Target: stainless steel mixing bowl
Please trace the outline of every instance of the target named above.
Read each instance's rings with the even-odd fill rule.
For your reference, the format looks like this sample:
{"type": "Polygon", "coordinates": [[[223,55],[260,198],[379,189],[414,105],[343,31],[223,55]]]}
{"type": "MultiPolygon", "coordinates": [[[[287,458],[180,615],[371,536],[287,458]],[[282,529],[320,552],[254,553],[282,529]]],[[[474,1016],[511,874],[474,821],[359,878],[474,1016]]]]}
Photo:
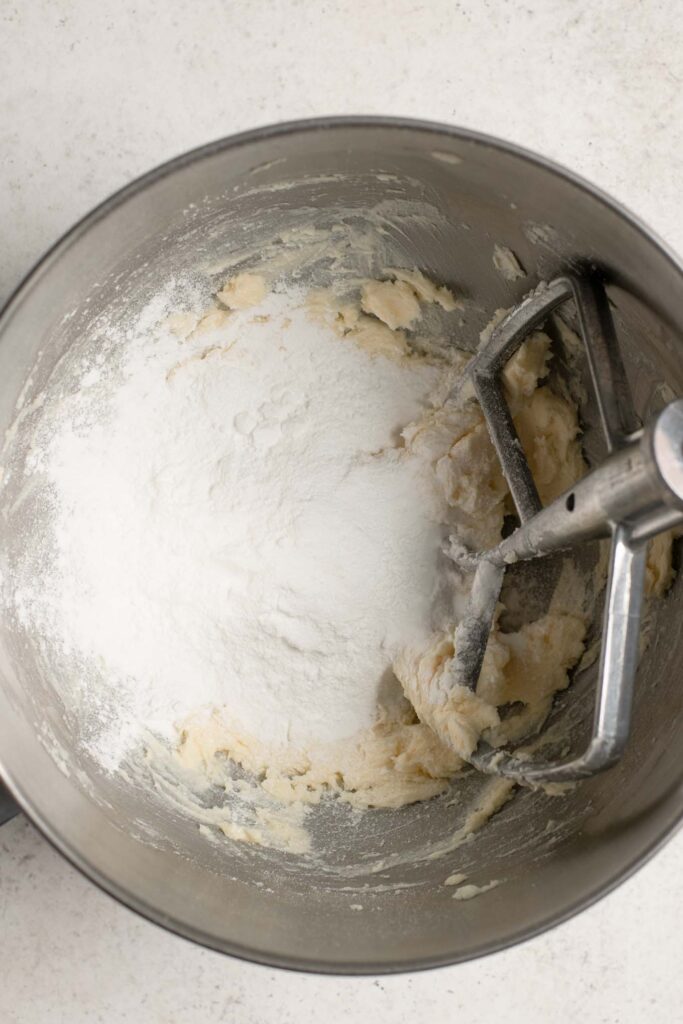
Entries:
{"type": "MultiPolygon", "coordinates": [[[[210,844],[194,823],[119,777],[103,774],[87,756],[76,715],[57,698],[36,638],[26,637],[6,615],[0,633],[0,752],[2,777],[28,816],[71,861],[115,897],[167,928],[221,951],[284,967],[358,973],[412,969],[460,961],[511,945],[569,917],[607,892],[645,860],[673,832],[683,812],[683,687],[679,676],[683,653],[680,581],[653,612],[652,639],[639,673],[632,740],[621,764],[562,799],[522,791],[469,843],[444,858],[427,859],[424,852],[463,824],[464,804],[443,798],[395,811],[370,812],[357,819],[344,808],[323,805],[316,813],[314,831],[329,849],[327,869],[257,847],[210,844]],[[457,902],[443,880],[456,869],[476,883],[500,878],[503,884],[474,900],[457,902]],[[389,858],[383,871],[370,870],[380,854],[389,858]]],[[[44,355],[29,389],[36,394],[46,373],[102,312],[141,302],[169,275],[241,250],[247,239],[254,251],[315,215],[319,225],[356,217],[390,198],[393,209],[438,211],[397,221],[386,215],[386,239],[396,263],[418,267],[467,296],[465,332],[474,339],[494,308],[511,305],[538,279],[588,264],[606,283],[638,407],[643,414],[683,388],[683,270],[673,255],[638,221],[591,186],[546,161],[491,138],[439,125],[390,119],[354,118],[297,123],[262,129],[203,147],[148,174],[97,208],[56,245],[20,286],[0,318],[0,429],[11,425],[19,393],[40,350],[44,355]],[[512,248],[530,275],[510,285],[491,264],[494,240],[512,248]]],[[[593,673],[586,671],[575,683],[556,713],[570,716],[577,746],[590,716],[593,673]]],[[[17,539],[4,530],[4,557],[17,539]]],[[[462,784],[466,794],[479,784],[471,779],[462,784]]]]}

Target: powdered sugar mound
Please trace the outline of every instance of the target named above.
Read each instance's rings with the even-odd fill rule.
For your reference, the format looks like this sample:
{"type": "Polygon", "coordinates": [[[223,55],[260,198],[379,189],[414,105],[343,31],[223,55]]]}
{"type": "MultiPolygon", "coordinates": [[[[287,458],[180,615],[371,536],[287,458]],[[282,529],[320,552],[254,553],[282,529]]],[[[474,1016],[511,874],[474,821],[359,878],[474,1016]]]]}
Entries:
{"type": "Polygon", "coordinates": [[[85,361],[79,372],[81,386],[49,405],[26,467],[49,492],[52,510],[41,539],[40,573],[17,571],[18,617],[79,668],[69,685],[93,724],[92,746],[101,762],[113,768],[147,728],[171,737],[173,724],[200,706],[227,706],[241,728],[268,743],[302,745],[347,737],[375,723],[379,701],[402,700],[389,666],[400,646],[427,638],[444,520],[428,468],[402,449],[401,429],[422,413],[442,371],[424,359],[398,361],[368,354],[306,314],[303,293],[271,294],[255,308],[229,313],[215,330],[176,333],[158,319],[168,300],[157,302],[106,360],[85,361]]]}

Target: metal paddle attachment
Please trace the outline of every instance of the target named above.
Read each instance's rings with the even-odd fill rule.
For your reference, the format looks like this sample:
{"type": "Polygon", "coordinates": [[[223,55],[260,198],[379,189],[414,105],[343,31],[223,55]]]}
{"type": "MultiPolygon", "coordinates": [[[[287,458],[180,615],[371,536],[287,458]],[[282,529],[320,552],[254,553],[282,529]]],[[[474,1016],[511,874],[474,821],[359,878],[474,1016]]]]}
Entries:
{"type": "Polygon", "coordinates": [[[614,764],[622,754],[629,733],[634,679],[637,668],[647,540],[683,521],[683,400],[672,401],[642,429],[635,413],[603,288],[584,279],[564,276],[537,290],[506,316],[466,370],[472,382],[519,517],[520,526],[491,550],[457,560],[475,571],[467,612],[456,629],[453,682],[475,690],[507,566],[520,560],[534,559],[595,539],[612,537],[592,738],[584,752],[568,761],[540,763],[481,742],[470,761],[483,771],[534,783],[573,781],[590,776],[614,764]],[[608,453],[607,459],[543,509],[506,401],[500,374],[527,336],[569,299],[574,299],[608,453]]]}

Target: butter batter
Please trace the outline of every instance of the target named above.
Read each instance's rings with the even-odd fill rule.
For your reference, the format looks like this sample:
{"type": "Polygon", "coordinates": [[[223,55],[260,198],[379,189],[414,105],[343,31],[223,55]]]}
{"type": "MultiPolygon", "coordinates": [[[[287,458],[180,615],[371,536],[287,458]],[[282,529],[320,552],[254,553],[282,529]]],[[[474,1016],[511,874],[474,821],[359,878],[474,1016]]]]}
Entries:
{"type": "MultiPolygon", "coordinates": [[[[65,680],[77,680],[76,700],[93,713],[85,735],[91,753],[106,770],[118,771],[142,746],[155,788],[198,823],[202,834],[309,855],[306,816],[310,807],[331,796],[356,808],[396,808],[445,793],[480,740],[513,744],[539,728],[584,653],[592,612],[586,581],[569,561],[546,613],[512,631],[495,622],[476,693],[449,685],[454,633],[470,587],[447,554],[451,542],[484,549],[497,543],[512,504],[480,409],[449,398],[469,358],[450,342],[464,301],[414,268],[391,268],[341,289],[291,287],[267,262],[263,268],[231,273],[189,310],[153,302],[137,328],[78,368],[78,381],[41,398],[25,463],[26,487],[47,486],[49,518],[7,577],[5,597],[20,625],[52,644],[65,680]],[[216,789],[229,797],[227,805],[210,803],[216,789]]],[[[551,501],[584,473],[576,405],[549,384],[550,338],[537,330],[504,370],[508,402],[542,499],[551,501]]],[[[455,850],[511,797],[514,786],[505,780],[491,780],[460,830],[428,856],[455,850]]],[[[651,544],[647,584],[653,597],[663,594],[671,582],[671,537],[663,535],[651,544]]],[[[468,899],[477,887],[463,886],[453,898],[468,899]]],[[[500,270],[512,279],[511,253],[500,270]]]]}

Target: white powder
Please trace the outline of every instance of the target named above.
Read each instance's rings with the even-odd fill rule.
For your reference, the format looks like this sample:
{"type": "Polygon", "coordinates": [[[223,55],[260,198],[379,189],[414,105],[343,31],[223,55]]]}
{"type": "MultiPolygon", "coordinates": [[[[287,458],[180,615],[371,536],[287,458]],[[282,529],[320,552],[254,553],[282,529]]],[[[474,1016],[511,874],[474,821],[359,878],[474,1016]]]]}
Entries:
{"type": "Polygon", "coordinates": [[[171,724],[201,705],[226,705],[241,728],[265,741],[297,745],[346,737],[374,724],[379,700],[400,699],[390,665],[400,646],[427,638],[443,528],[433,483],[425,465],[396,448],[401,429],[422,412],[442,370],[424,361],[374,357],[305,314],[302,294],[271,294],[257,308],[233,313],[218,330],[182,340],[166,328],[131,335],[125,348],[122,380],[89,366],[80,389],[50,413],[49,440],[37,446],[30,468],[45,475],[54,492],[53,529],[44,536],[43,574],[14,595],[21,619],[80,664],[79,688],[86,711],[96,715],[104,693],[115,693],[115,720],[103,723],[94,744],[99,757],[113,767],[146,726],[171,735],[171,724]]]}

